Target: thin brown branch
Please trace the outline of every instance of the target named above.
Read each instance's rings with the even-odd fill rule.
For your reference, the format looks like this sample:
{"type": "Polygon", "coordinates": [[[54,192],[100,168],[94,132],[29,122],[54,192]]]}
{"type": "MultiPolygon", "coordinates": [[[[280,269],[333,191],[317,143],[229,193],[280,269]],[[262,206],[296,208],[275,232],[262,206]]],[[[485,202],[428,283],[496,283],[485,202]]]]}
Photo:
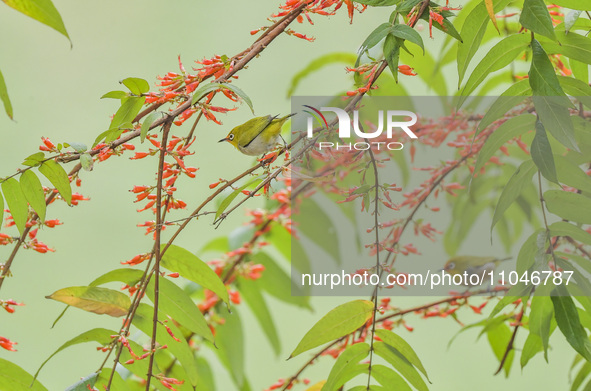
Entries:
{"type": "Polygon", "coordinates": [[[510,352],[513,350],[516,337],[518,330],[521,326],[521,320],[524,314],[526,306],[526,303],[522,302],[522,308],[520,312],[515,319],[516,323],[513,332],[509,341],[506,349],[501,360],[498,368],[494,375],[496,375],[501,372],[505,364],[510,352]]]}
{"type": "Polygon", "coordinates": [[[161,220],[162,212],[162,196],[163,178],[165,158],[167,154],[166,147],[168,141],[168,137],[172,121],[169,119],[164,125],[159,158],[158,169],[156,204],[156,226],[158,227],[155,232],[154,256],[155,260],[154,271],[154,298],[153,302],[154,306],[153,323],[150,351],[148,371],[146,381],[146,391],[150,391],[150,383],[153,376],[153,366],[156,348],[156,339],[158,322],[159,300],[160,261],[161,260],[160,247],[162,228],[161,220]]]}

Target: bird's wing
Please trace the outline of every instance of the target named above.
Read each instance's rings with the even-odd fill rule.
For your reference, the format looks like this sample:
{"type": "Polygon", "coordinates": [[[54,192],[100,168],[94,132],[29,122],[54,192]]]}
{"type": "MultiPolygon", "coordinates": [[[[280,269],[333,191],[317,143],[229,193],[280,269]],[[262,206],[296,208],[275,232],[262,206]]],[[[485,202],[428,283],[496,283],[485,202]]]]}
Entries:
{"type": "Polygon", "coordinates": [[[241,147],[246,148],[265,130],[274,119],[278,117],[278,115],[273,116],[269,115],[266,118],[266,122],[265,122],[261,124],[261,128],[258,132],[255,137],[254,137],[246,144],[241,147]]]}

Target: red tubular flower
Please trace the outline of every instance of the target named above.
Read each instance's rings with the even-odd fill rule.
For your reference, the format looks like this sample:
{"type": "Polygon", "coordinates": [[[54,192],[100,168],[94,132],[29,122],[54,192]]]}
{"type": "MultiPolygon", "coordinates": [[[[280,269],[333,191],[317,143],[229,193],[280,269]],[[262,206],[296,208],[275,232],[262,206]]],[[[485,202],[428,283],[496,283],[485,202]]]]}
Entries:
{"type": "Polygon", "coordinates": [[[9,351],[11,351],[15,352],[16,350],[14,347],[17,343],[6,338],[0,336],[0,347],[1,347],[9,351]]]}
{"type": "Polygon", "coordinates": [[[398,72],[399,72],[405,75],[411,76],[415,76],[418,75],[414,72],[414,68],[411,67],[407,65],[402,65],[398,66],[398,72]]]}

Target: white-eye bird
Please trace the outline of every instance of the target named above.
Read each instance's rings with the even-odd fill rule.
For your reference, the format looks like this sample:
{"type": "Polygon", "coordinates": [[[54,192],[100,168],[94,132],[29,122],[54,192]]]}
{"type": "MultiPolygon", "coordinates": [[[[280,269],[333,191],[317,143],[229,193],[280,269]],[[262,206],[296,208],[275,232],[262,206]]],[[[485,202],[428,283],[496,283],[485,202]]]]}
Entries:
{"type": "Polygon", "coordinates": [[[488,274],[496,268],[500,262],[511,259],[511,257],[503,258],[476,256],[455,256],[449,259],[445,264],[442,270],[443,270],[453,276],[458,274],[462,275],[466,273],[468,277],[474,274],[481,276],[484,274],[488,274]]]}
{"type": "Polygon", "coordinates": [[[270,115],[251,119],[243,124],[234,127],[224,139],[219,140],[219,142],[226,141],[235,146],[238,150],[244,154],[252,156],[261,155],[275,148],[279,143],[282,138],[280,134],[283,124],[292,116],[296,114],[293,113],[280,118],[270,115]]]}

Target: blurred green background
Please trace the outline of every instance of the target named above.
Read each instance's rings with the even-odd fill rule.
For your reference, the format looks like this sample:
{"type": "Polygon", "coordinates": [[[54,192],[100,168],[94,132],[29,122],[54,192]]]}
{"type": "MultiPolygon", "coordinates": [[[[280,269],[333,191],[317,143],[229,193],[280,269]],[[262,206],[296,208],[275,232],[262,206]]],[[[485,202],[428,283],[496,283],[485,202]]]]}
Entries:
{"type": "MultiPolygon", "coordinates": [[[[121,88],[118,81],[130,76],[145,78],[153,85],[157,75],[178,71],[177,55],[181,56],[187,70],[198,60],[218,54],[232,55],[248,47],[253,40],[248,31],[268,24],[267,17],[278,10],[279,1],[169,1],[137,0],[100,2],[55,0],[72,40],[73,49],[65,37],[5,6],[0,6],[0,64],[14,108],[15,121],[0,114],[0,176],[13,174],[24,157],[37,151],[43,135],[55,142],[81,142],[91,145],[97,135],[108,128],[109,118],[117,108],[117,101],[98,99],[106,92],[121,88]]],[[[113,158],[96,166],[93,172],[82,172],[83,185],[78,191],[92,199],[72,209],[60,203],[49,208],[47,219],[59,218],[65,225],[41,231],[38,238],[58,251],[43,255],[21,250],[12,269],[14,276],[2,286],[1,297],[27,303],[13,314],[0,313],[0,335],[19,342],[16,354],[0,349],[0,355],[33,374],[41,363],[65,341],[92,327],[119,328],[120,320],[71,309],[53,330],[50,326],[64,306],[43,297],[63,287],[86,284],[131,257],[150,248],[151,240],[135,225],[151,218],[148,213],[137,214],[130,187],[154,182],[154,160],[130,161],[127,157],[113,158]]],[[[406,318],[415,331],[398,330],[416,350],[430,374],[432,391],[519,389],[557,390],[567,388],[567,372],[574,354],[558,332],[551,340],[550,365],[539,355],[521,372],[517,355],[510,378],[493,375],[498,364],[484,336],[476,342],[477,331],[467,331],[447,350],[448,341],[460,328],[451,318],[420,319],[413,315],[406,318]]],[[[256,115],[287,113],[291,107],[286,93],[292,76],[310,61],[323,54],[336,51],[353,53],[375,26],[387,20],[388,14],[377,8],[356,16],[351,26],[344,8],[334,17],[314,17],[315,26],[296,24],[293,28],[317,39],[312,43],[283,34],[242,72],[237,83],[252,99],[256,115]]],[[[239,309],[245,326],[247,374],[254,389],[264,389],[281,377],[289,377],[307,360],[308,353],[287,362],[286,358],[306,331],[329,309],[347,300],[347,298],[313,298],[314,314],[269,300],[282,340],[283,354],[276,358],[255,320],[244,306],[239,309]]],[[[252,158],[239,154],[228,145],[216,143],[231,128],[252,116],[245,106],[220,118],[225,126],[202,122],[197,131],[196,154],[187,158],[188,165],[199,167],[196,180],[181,182],[179,196],[192,207],[210,193],[207,184],[236,175],[254,162],[252,158]]],[[[97,369],[104,356],[87,343],[62,352],[43,369],[39,379],[49,390],[61,390],[97,369]]],[[[350,88],[352,82],[343,65],[333,65],[305,79],[294,93],[301,95],[330,95],[350,88]]],[[[194,251],[214,237],[224,235],[245,222],[244,214],[234,214],[216,231],[207,217],[194,224],[179,237],[178,244],[194,251]]],[[[209,351],[219,391],[235,389],[223,368],[209,351]]],[[[333,360],[326,357],[304,374],[314,382],[326,377],[333,360]]],[[[412,95],[431,94],[427,86],[416,78],[401,76],[400,81],[412,95]]],[[[467,241],[462,252],[482,253],[481,243],[487,244],[488,222],[483,221],[481,240],[467,241]]],[[[404,308],[430,301],[434,298],[394,298],[392,304],[404,308]]],[[[438,53],[443,37],[437,30],[434,41],[423,34],[429,50],[438,53]]],[[[457,78],[454,66],[443,68],[449,89],[453,92],[457,78]]],[[[483,319],[464,310],[459,317],[467,323],[483,319]]],[[[448,215],[443,212],[437,216],[438,230],[446,228],[448,215]]],[[[6,259],[10,248],[0,248],[0,259],[6,259]]],[[[447,258],[441,249],[441,264],[447,258]]],[[[518,337],[518,348],[524,342],[518,337]]]]}

